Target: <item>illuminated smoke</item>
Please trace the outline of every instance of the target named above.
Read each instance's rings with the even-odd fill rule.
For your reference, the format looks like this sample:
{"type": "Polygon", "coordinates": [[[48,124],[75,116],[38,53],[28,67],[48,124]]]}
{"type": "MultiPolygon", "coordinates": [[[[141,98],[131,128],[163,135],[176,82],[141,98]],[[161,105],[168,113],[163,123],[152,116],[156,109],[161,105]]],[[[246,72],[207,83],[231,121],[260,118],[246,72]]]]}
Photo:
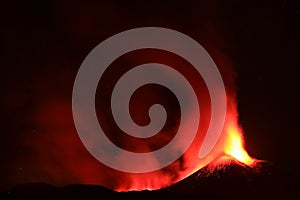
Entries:
{"type": "MultiPolygon", "coordinates": [[[[219,166],[227,162],[219,157],[224,154],[229,155],[246,164],[250,165],[255,161],[247,153],[244,148],[244,141],[241,129],[238,124],[237,104],[235,98],[235,88],[233,83],[234,75],[229,69],[223,70],[227,67],[223,64],[221,70],[226,85],[227,97],[227,110],[226,121],[222,135],[214,149],[205,159],[200,162],[195,158],[198,154],[201,138],[207,127],[209,117],[209,106],[201,107],[203,113],[208,115],[201,118],[202,127],[198,134],[199,141],[195,141],[185,154],[178,160],[164,169],[142,174],[126,173],[120,172],[109,168],[100,163],[89,154],[81,142],[76,132],[72,119],[71,102],[63,99],[49,99],[38,106],[33,118],[34,123],[36,124],[40,134],[32,138],[28,138],[27,142],[34,151],[31,165],[36,172],[36,181],[45,181],[58,185],[62,185],[71,183],[94,184],[98,184],[119,191],[138,190],[142,190],[146,189],[151,190],[166,187],[184,178],[208,164],[219,159],[219,166]]],[[[130,150],[135,150],[150,151],[158,148],[163,144],[169,141],[173,136],[172,134],[160,134],[155,140],[143,141],[135,141],[131,138],[129,138],[133,144],[128,142],[126,137],[113,137],[114,131],[109,132],[110,135],[117,144],[130,150]]],[[[176,66],[176,59],[171,55],[160,52],[160,56],[152,52],[134,52],[138,54],[131,54],[124,60],[121,59],[120,63],[128,62],[128,65],[139,63],[142,60],[153,58],[153,53],[161,61],[171,66],[176,66]]],[[[165,130],[168,131],[176,130],[177,122],[175,116],[165,130]]],[[[154,99],[161,98],[163,104],[170,102],[168,97],[161,96],[165,93],[164,89],[160,95],[154,95],[154,99]]],[[[152,101],[150,96],[154,94],[152,89],[149,93],[143,93],[144,102],[152,101]]],[[[198,90],[205,91],[203,84],[199,82],[198,90]]],[[[141,116],[143,113],[137,112],[133,107],[133,115],[141,116]]],[[[209,101],[203,99],[201,106],[205,105],[209,105],[209,101]]],[[[177,111],[172,110],[172,105],[169,111],[177,116],[177,111]]],[[[136,103],[140,97],[136,96],[136,103]]],[[[110,128],[110,124],[106,124],[107,128],[110,128]]],[[[199,81],[196,77],[193,82],[199,81]]]]}
{"type": "MultiPolygon", "coordinates": [[[[235,75],[232,65],[226,55],[222,54],[220,48],[226,46],[217,34],[221,32],[216,28],[204,24],[202,28],[206,34],[200,33],[198,40],[206,42],[205,48],[211,55],[218,66],[224,80],[227,94],[227,112],[226,121],[222,135],[212,152],[199,163],[197,157],[199,149],[209,122],[210,112],[210,102],[207,96],[207,89],[201,77],[195,77],[193,71],[189,70],[184,72],[195,87],[200,97],[201,124],[197,138],[198,138],[181,158],[164,169],[143,174],[124,173],[106,167],[91,156],[81,142],[75,129],[72,116],[71,94],[58,96],[52,91],[53,98],[42,98],[41,102],[37,105],[30,119],[37,129],[38,134],[32,137],[26,137],[25,142],[31,153],[26,164],[30,170],[30,180],[36,181],[47,182],[57,185],[61,185],[73,183],[90,184],[98,184],[118,191],[139,190],[152,190],[166,187],[183,179],[192,173],[217,160],[220,166],[226,162],[220,156],[229,155],[246,164],[253,164],[254,160],[247,153],[244,148],[242,130],[238,123],[235,81],[235,75]]],[[[143,152],[158,149],[172,138],[178,125],[178,111],[174,100],[169,101],[172,95],[167,96],[164,89],[153,88],[149,91],[144,88],[133,97],[132,112],[136,119],[143,119],[138,123],[144,123],[148,120],[145,114],[147,110],[140,102],[149,104],[154,101],[160,101],[164,106],[171,102],[169,109],[170,117],[168,125],[165,129],[167,134],[160,134],[150,140],[139,140],[120,133],[111,122],[109,118],[101,118],[103,113],[97,113],[105,128],[109,130],[107,136],[116,144],[131,151],[143,152]]],[[[124,59],[120,58],[115,64],[119,66],[116,77],[106,77],[103,85],[98,86],[106,93],[110,88],[115,78],[128,70],[125,66],[132,66],[142,63],[146,60],[156,61],[180,69],[186,70],[187,63],[173,55],[161,52],[142,51],[127,55],[124,59]]],[[[68,73],[58,81],[63,89],[66,83],[73,84],[75,74],[68,73]]],[[[53,89],[52,80],[39,80],[43,85],[43,91],[51,90],[62,91],[59,87],[53,89]]],[[[96,97],[96,106],[99,111],[108,105],[99,102],[100,96],[96,97]]],[[[52,96],[44,93],[40,96],[52,96]]]]}

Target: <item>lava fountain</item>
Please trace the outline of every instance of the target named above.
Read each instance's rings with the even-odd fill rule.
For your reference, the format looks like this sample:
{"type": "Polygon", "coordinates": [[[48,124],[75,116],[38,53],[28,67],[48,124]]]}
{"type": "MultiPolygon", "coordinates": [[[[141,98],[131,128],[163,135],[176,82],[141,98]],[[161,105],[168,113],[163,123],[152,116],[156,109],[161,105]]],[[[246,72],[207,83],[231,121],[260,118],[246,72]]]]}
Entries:
{"type": "Polygon", "coordinates": [[[231,156],[241,162],[245,164],[250,166],[254,163],[255,159],[251,158],[248,154],[244,147],[244,141],[242,131],[240,127],[239,128],[237,124],[229,124],[227,129],[226,131],[228,135],[226,140],[225,141],[225,146],[224,153],[231,156]]]}

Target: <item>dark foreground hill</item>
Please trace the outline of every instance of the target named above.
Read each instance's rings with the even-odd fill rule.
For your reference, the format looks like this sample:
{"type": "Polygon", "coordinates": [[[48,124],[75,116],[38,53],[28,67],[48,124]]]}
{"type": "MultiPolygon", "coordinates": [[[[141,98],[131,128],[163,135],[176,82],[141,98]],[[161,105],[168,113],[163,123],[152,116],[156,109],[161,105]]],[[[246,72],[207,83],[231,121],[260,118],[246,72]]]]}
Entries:
{"type": "Polygon", "coordinates": [[[109,189],[95,185],[81,185],[77,184],[71,185],[67,185],[63,187],[57,187],[44,183],[31,183],[18,185],[8,190],[2,191],[0,194],[0,200],[13,199],[96,199],[129,199],[133,200],[138,199],[140,200],[149,199],[155,200],[160,199],[193,199],[197,200],[204,199],[288,199],[300,199],[299,180],[295,177],[266,163],[261,163],[253,168],[246,167],[234,161],[225,166],[210,172],[205,168],[200,170],[187,178],[167,188],[155,191],[125,192],[115,192],[109,189]]]}

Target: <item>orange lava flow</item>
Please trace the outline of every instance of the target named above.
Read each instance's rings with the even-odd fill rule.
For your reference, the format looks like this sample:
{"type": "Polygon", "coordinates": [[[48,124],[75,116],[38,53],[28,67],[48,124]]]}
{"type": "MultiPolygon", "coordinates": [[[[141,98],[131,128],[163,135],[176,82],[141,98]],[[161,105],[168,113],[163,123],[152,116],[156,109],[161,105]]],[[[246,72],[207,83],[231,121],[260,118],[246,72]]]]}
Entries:
{"type": "Polygon", "coordinates": [[[226,132],[228,133],[227,138],[225,141],[224,153],[233,157],[237,160],[247,165],[251,165],[254,163],[255,159],[251,158],[248,154],[244,147],[244,141],[242,132],[241,128],[238,127],[238,125],[230,124],[227,128],[226,132]]]}

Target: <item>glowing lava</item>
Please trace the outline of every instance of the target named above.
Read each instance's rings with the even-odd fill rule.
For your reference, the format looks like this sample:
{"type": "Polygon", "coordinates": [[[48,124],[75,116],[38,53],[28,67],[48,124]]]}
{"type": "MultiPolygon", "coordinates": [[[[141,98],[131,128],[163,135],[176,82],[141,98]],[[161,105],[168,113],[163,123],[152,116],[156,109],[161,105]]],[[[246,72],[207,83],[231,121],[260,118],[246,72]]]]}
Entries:
{"type": "Polygon", "coordinates": [[[247,165],[250,165],[254,163],[255,159],[251,158],[248,154],[244,148],[244,144],[243,135],[241,129],[236,125],[229,125],[226,130],[228,135],[226,140],[225,143],[224,153],[233,157],[239,161],[247,165]]]}

